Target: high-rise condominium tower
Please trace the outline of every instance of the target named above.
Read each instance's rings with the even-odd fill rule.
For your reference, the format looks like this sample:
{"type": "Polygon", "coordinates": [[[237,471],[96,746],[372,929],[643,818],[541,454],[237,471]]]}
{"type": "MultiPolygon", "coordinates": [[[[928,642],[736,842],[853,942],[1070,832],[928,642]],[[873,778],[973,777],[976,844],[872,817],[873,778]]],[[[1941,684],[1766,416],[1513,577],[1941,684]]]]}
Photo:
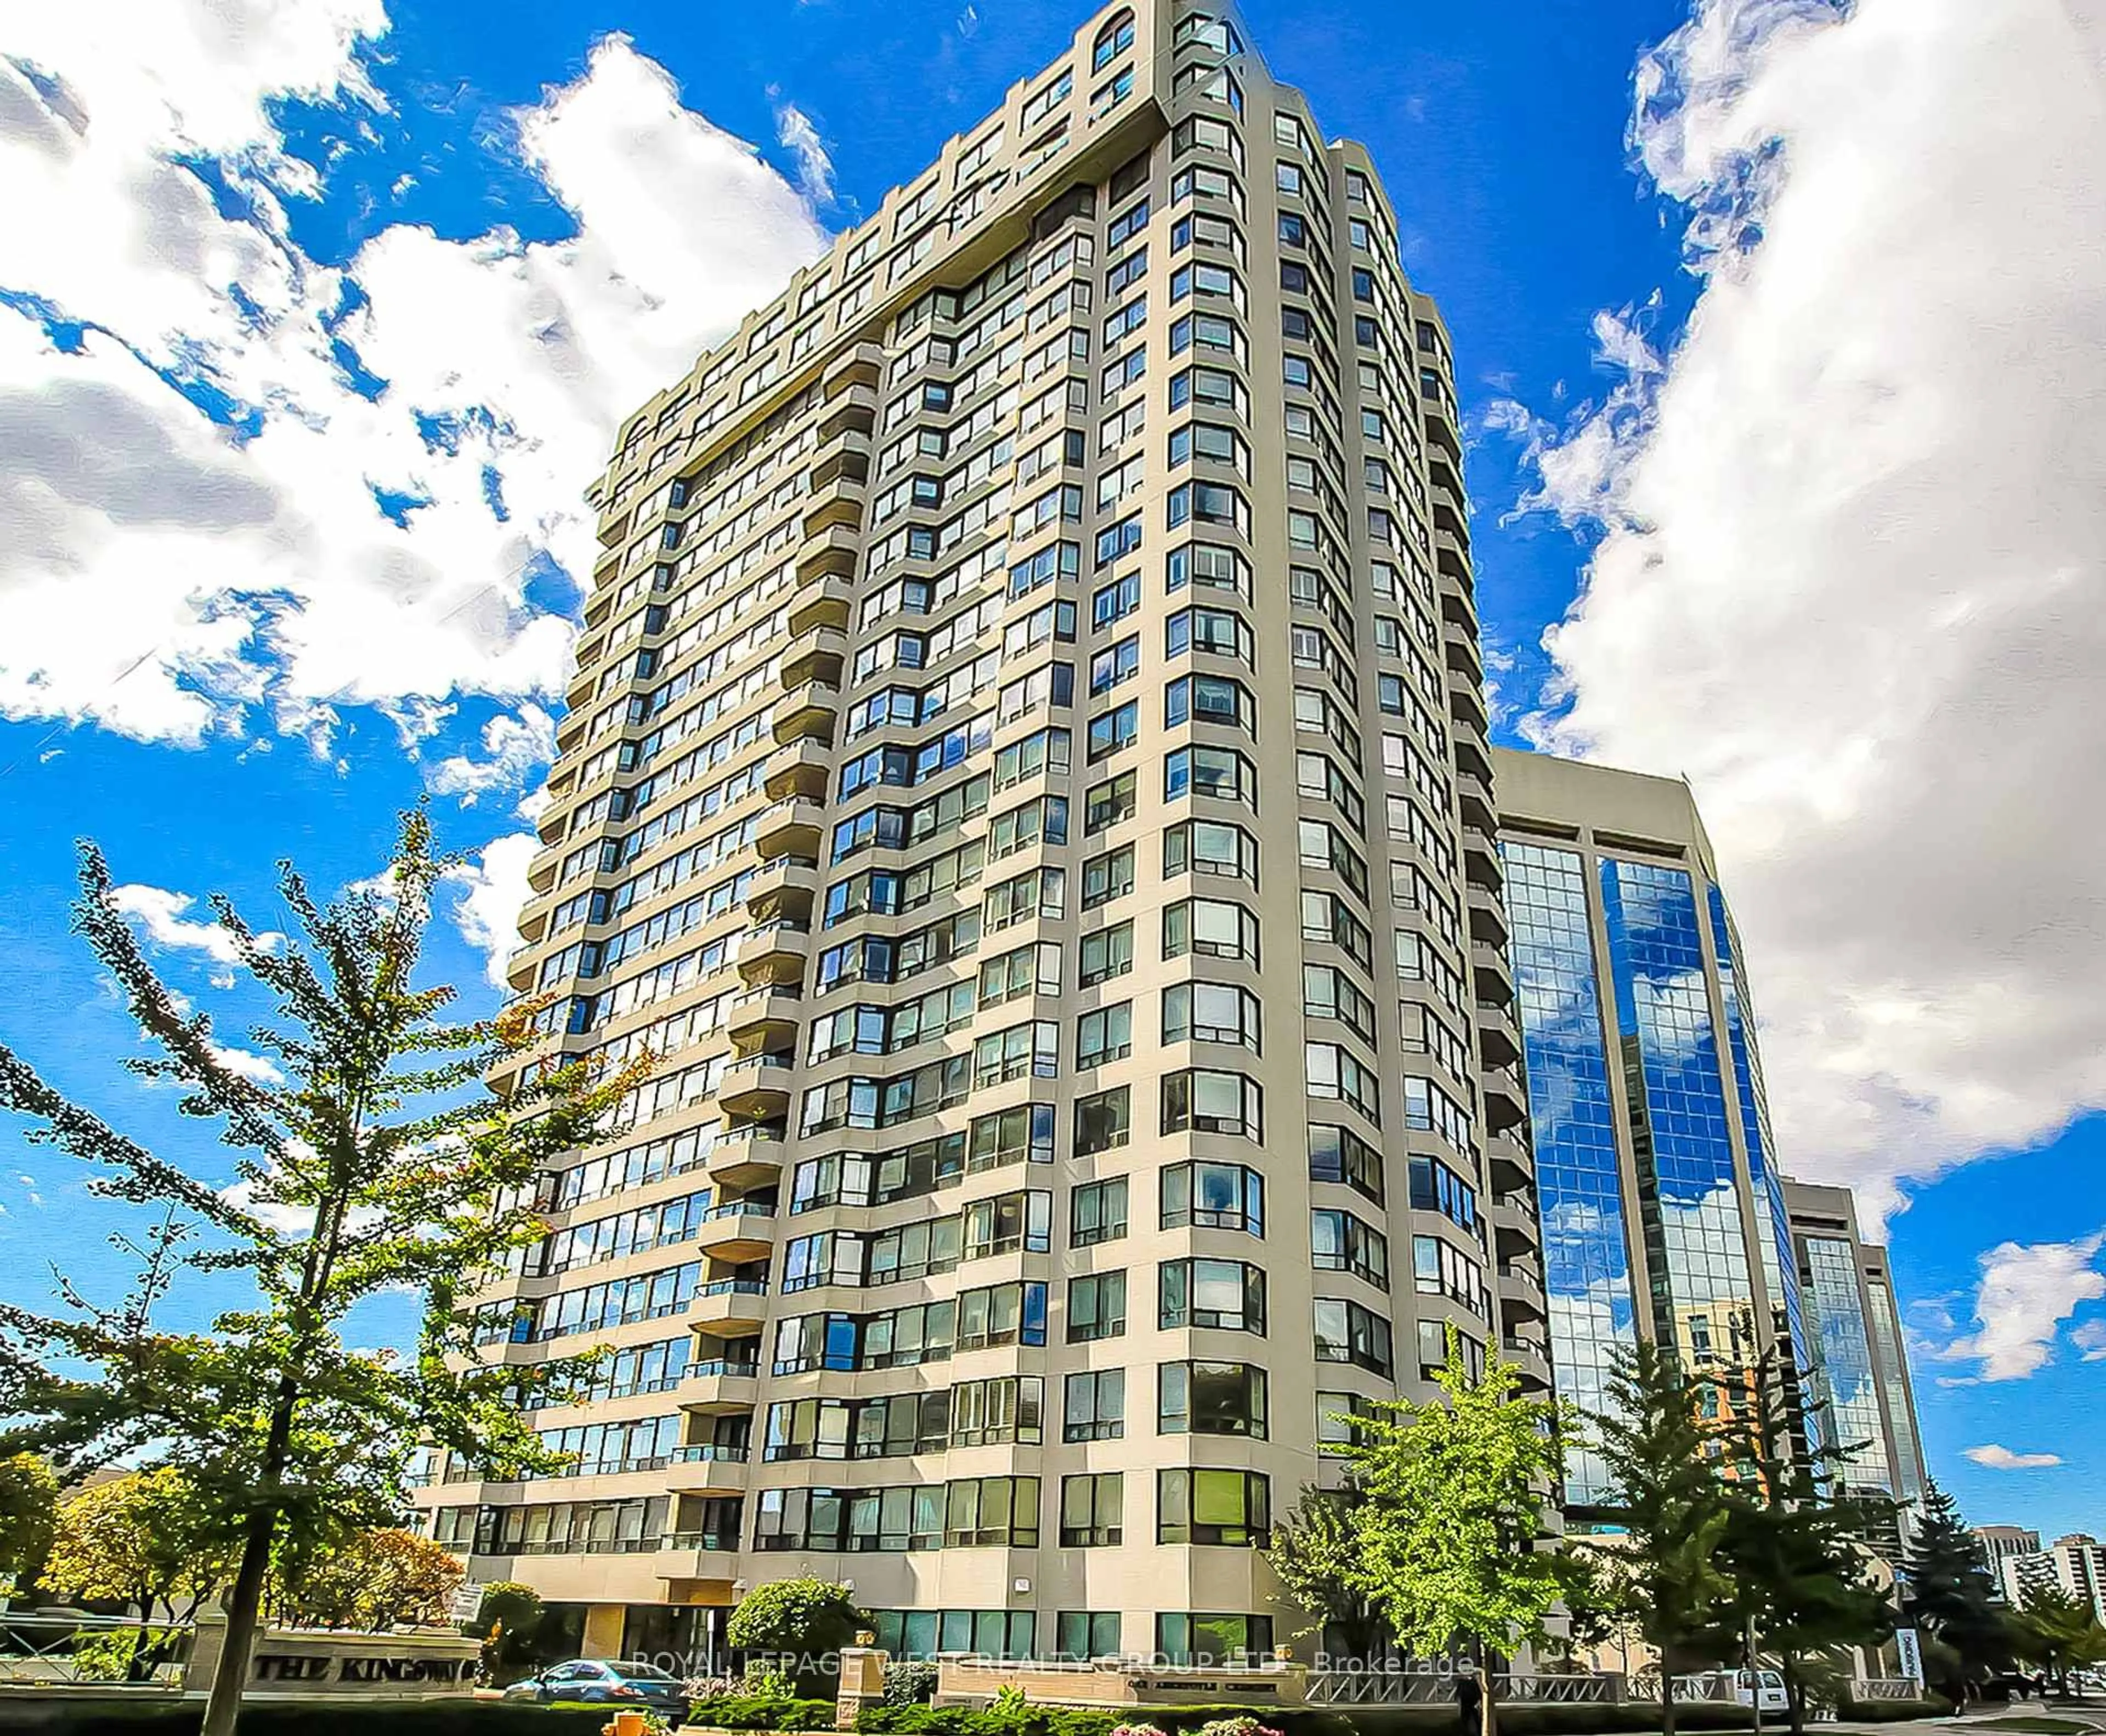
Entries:
{"type": "Polygon", "coordinates": [[[1473,1360],[1500,1340],[1539,1389],[1548,1378],[1449,338],[1397,266],[1397,221],[1363,150],[1324,141],[1300,96],[1274,82],[1231,17],[1199,0],[1140,0],[1100,12],[1072,47],[625,425],[597,499],[602,543],[512,982],[558,997],[548,1040],[563,1054],[659,1058],[612,1137],[547,1176],[549,1234],[482,1318],[518,1361],[610,1346],[588,1389],[539,1417],[576,1474],[500,1488],[441,1465],[422,1501],[479,1577],[522,1577],[560,1605],[589,1650],[694,1647],[743,1587],[804,1572],[848,1579],[894,1650],[1214,1657],[1275,1639],[1261,1546],[1355,1405],[1423,1390],[1452,1328],[1473,1360]]]}
{"type": "MultiPolygon", "coordinates": [[[[1751,1006],[1709,843],[1687,786],[1674,781],[1500,749],[1494,754],[1514,969],[1525,1043],[1555,1376],[1560,1393],[1589,1412],[1604,1409],[1603,1382],[1615,1349],[1642,1335],[1678,1347],[1688,1364],[1726,1373],[1729,1394],[1772,1348],[1795,1369],[1807,1359],[1799,1271],[1772,1151],[1751,1006]]],[[[1606,1492],[1600,1461],[1582,1447],[1567,1456],[1566,1505],[1579,1515],[1606,1492]]]]}

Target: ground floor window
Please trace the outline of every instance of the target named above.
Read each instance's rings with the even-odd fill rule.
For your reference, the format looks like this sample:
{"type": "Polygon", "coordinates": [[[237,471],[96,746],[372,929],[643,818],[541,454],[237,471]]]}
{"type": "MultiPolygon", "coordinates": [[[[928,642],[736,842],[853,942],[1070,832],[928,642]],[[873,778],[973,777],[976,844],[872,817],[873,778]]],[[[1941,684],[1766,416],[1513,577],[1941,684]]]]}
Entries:
{"type": "Polygon", "coordinates": [[[1230,1662],[1243,1655],[1266,1656],[1273,1651],[1272,1622],[1269,1617],[1231,1613],[1162,1613],[1156,1617],[1156,1650],[1167,1662],[1177,1664],[1212,1664],[1230,1662]]]}
{"type": "Polygon", "coordinates": [[[999,1658],[1025,1658],[1034,1655],[1035,1627],[1033,1612],[998,1609],[877,1610],[872,1615],[877,1646],[898,1658],[926,1658],[941,1653],[974,1653],[999,1658]]]}

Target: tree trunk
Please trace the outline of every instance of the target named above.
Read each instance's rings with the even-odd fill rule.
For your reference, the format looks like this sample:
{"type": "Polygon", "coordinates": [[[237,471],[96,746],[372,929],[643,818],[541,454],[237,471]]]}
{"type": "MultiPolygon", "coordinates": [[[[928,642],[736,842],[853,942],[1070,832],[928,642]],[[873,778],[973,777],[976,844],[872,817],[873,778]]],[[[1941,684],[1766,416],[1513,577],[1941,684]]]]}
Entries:
{"type": "Polygon", "coordinates": [[[274,1507],[253,1514],[247,1525],[240,1563],[227,1604],[223,1649],[217,1665],[199,1736],[233,1736],[249,1671],[268,1569],[277,1515],[274,1507]]]}
{"type": "Polygon", "coordinates": [[[199,1736],[233,1736],[249,1673],[262,1600],[267,1588],[271,1554],[283,1498],[281,1484],[299,1391],[290,1380],[282,1380],[267,1432],[258,1483],[259,1503],[245,1525],[241,1559],[226,1607],[227,1624],[199,1736]]]}
{"type": "Polygon", "coordinates": [[[1662,1717],[1661,1726],[1663,1736],[1675,1736],[1676,1726],[1674,1694],[1674,1676],[1669,1667],[1666,1651],[1663,1646],[1660,1657],[1662,1705],[1662,1717]]]}
{"type": "Polygon", "coordinates": [[[1804,1683],[1796,1667],[1797,1653],[1788,1649],[1781,1654],[1781,1663],[1787,1693],[1788,1714],[1791,1736],[1805,1736],[1805,1703],[1804,1683]]]}
{"type": "Polygon", "coordinates": [[[1478,1648],[1479,1671],[1482,1690],[1481,1707],[1481,1736],[1496,1736],[1495,1693],[1490,1649],[1480,1642],[1478,1648]]]}

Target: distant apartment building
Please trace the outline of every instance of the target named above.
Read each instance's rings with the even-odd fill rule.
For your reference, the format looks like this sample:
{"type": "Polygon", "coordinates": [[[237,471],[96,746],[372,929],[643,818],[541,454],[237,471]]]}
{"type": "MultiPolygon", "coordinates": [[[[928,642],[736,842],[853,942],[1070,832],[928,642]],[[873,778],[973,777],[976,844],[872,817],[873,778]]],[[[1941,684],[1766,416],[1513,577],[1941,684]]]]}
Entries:
{"type": "Polygon", "coordinates": [[[1834,1444],[1853,1452],[1837,1473],[1845,1487],[1889,1495],[1904,1505],[1900,1530],[1907,1535],[1910,1510],[1924,1497],[1928,1480],[1920,1441],[1913,1393],[1886,1250],[1863,1239],[1849,1189],[1787,1181],[1785,1194],[1800,1268],[1804,1307],[1811,1333],[1817,1393],[1826,1406],[1834,1444]]]}
{"type": "MultiPolygon", "coordinates": [[[[1701,820],[1683,782],[1500,749],[1494,755],[1513,967],[1526,1062],[1554,1376],[1559,1392],[1588,1412],[1605,1409],[1604,1384],[1613,1355],[1642,1336],[1675,1345],[1693,1366],[1720,1371],[1727,1394],[1767,1353],[1797,1368],[1808,1345],[1740,946],[1701,820]]],[[[1583,1446],[1567,1463],[1567,1510],[1580,1516],[1606,1492],[1601,1465],[1583,1446]]]]}
{"type": "MultiPolygon", "coordinates": [[[[480,1305],[486,1340],[521,1363],[599,1348],[607,1358],[536,1421],[569,1472],[506,1485],[437,1462],[419,1506],[477,1577],[534,1584],[586,1652],[710,1649],[745,1589],[800,1573],[849,1581],[892,1652],[1212,1658],[1272,1647],[1278,1608],[1261,1551],[1346,1414],[1428,1383],[1453,1331],[1473,1363],[1497,1345],[1547,1392],[1545,1313],[1449,336],[1398,266],[1398,219],[1364,150],[1324,138],[1300,95],[1273,80],[1232,16],[1203,0],[1140,0],[1098,12],[1062,54],[625,423],[596,500],[601,543],[511,984],[545,996],[548,1052],[656,1063],[605,1143],[564,1158],[540,1191],[549,1235],[480,1305]]],[[[1634,858],[1613,888],[1615,947],[1697,946],[1715,1055],[1703,1111],[1678,1075],[1636,1109],[1667,1183],[1656,1300],[1691,1340],[1766,1342],[1781,1281],[1741,1194],[1770,1186],[1722,911],[1703,865],[1634,858]]],[[[1649,1068],[1692,1025],[1642,1028],[1649,1068]]],[[[1560,1191],[1568,1238],[1593,1195],[1560,1191]]]]}
{"type": "Polygon", "coordinates": [[[2106,1547],[2088,1534],[2075,1533],[2058,1538],[2045,1550],[2005,1552],[1992,1563],[2006,1601],[2021,1608],[2041,1590],[2056,1590],[2088,1603],[2100,1622],[2106,1622],[2106,1547]]]}
{"type": "Polygon", "coordinates": [[[2041,1536],[2037,1530],[2017,1526],[1987,1525],[1972,1528],[1972,1533],[1981,1548],[1992,1574],[1997,1577],[2001,1584],[2001,1562],[2012,1556],[2038,1554],[2041,1550],[2041,1536]]]}

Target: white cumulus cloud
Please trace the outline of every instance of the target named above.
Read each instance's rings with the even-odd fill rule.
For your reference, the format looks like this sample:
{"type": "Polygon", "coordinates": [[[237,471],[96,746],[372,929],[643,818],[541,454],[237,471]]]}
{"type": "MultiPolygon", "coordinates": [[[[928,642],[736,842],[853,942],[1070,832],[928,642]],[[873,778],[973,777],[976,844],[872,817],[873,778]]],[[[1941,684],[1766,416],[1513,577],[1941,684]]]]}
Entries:
{"type": "Polygon", "coordinates": [[[518,833],[495,838],[449,878],[459,892],[450,914],[465,941],[485,952],[486,975],[491,984],[504,987],[505,960],[518,946],[518,918],[529,893],[527,875],[540,843],[532,834],[518,833]]]}
{"type": "MultiPolygon", "coordinates": [[[[211,979],[216,987],[231,987],[240,954],[234,935],[213,919],[200,922],[185,915],[196,906],[196,900],[190,895],[137,882],[111,888],[110,906],[137,924],[152,945],[168,951],[199,953],[212,968],[211,979]]],[[[272,931],[261,931],[255,938],[266,950],[275,950],[284,937],[272,931]]],[[[173,997],[183,1006],[181,996],[173,997]]]]}
{"type": "Polygon", "coordinates": [[[1609,395],[1555,426],[1508,404],[1494,426],[1525,441],[1539,474],[1533,503],[1601,532],[1582,597],[1545,640],[1557,672],[1536,734],[1552,749],[1692,778],[1747,944],[1781,1157],[1797,1173],[1858,1184],[1876,1210],[1894,1209],[1900,1187],[1988,1149],[2034,1145],[2106,1100],[2106,39],[2096,11],[2041,0],[1697,1],[1689,24],[1642,62],[1632,139],[1646,174],[1688,212],[1687,253],[1702,292],[1678,340],[1656,347],[1651,306],[1603,313],[1595,328],[1609,395]]]}
{"type": "Polygon", "coordinates": [[[482,733],[482,759],[468,755],[451,755],[433,767],[426,781],[434,793],[459,795],[464,807],[472,806],[486,791],[519,790],[536,769],[552,762],[556,750],[556,721],[549,713],[530,701],[522,705],[516,714],[500,714],[486,723],[482,733]]]}
{"type": "Polygon", "coordinates": [[[674,378],[826,241],[805,200],[751,147],[683,107],[670,76],[619,36],[594,46],[585,74],[515,116],[510,146],[576,221],[569,239],[529,244],[506,229],[459,242],[399,222],[374,235],[342,269],[320,265],[293,240],[286,210],[318,188],[316,171],[288,155],[268,107],[281,94],[358,107],[378,102],[365,65],[387,48],[382,0],[135,0],[90,7],[12,7],[0,19],[1,283],[26,300],[0,319],[0,714],[92,722],[140,738],[184,742],[263,727],[302,735],[327,755],[342,706],[383,706],[412,745],[454,694],[546,695],[567,675],[572,625],[540,604],[556,568],[582,582],[596,547],[580,491],[602,463],[619,418],[674,378]]]}
{"type": "Polygon", "coordinates": [[[240,1048],[215,1044],[210,1046],[213,1058],[226,1070],[257,1085],[274,1087],[285,1082],[283,1070],[267,1058],[240,1048]]]}
{"type": "Polygon", "coordinates": [[[1975,1463],[1993,1470],[2012,1470],[2050,1468],[2061,1465],[2063,1461],[2059,1455],[2043,1452],[2019,1452],[1996,1443],[1965,1448],[1964,1456],[1975,1463]]]}
{"type": "Polygon", "coordinates": [[[1953,1340],[1939,1353],[1946,1359],[1978,1361],[1979,1380],[1993,1382],[2023,1379],[2037,1372],[2050,1361],[2059,1328],[2081,1302],[2106,1297],[2106,1275],[2095,1264],[2106,1236],[2104,1232],[2072,1242],[2024,1245],[2006,1241],[1979,1256],[1981,1272],[1974,1304],[1974,1331],[1953,1340]]]}

